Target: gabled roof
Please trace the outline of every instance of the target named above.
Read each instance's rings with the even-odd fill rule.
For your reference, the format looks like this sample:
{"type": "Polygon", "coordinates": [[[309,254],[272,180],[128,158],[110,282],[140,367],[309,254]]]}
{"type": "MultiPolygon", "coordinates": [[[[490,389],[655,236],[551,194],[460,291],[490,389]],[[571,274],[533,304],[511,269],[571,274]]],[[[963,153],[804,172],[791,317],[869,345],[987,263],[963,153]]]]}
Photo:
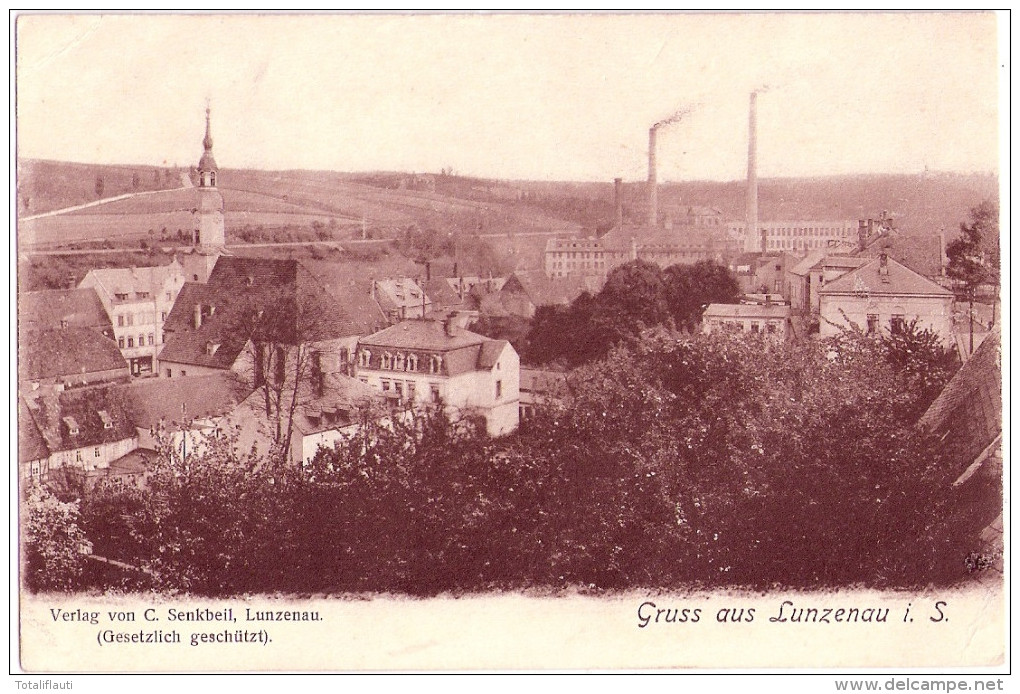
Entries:
{"type": "Polygon", "coordinates": [[[827,250],[823,249],[815,249],[807,253],[805,257],[794,265],[788,272],[800,276],[806,276],[817,263],[826,257],[827,250]]]}
{"type": "Polygon", "coordinates": [[[226,414],[248,395],[249,390],[239,380],[226,373],[169,378],[153,378],[141,379],[118,387],[125,407],[135,425],[140,428],[150,428],[161,422],[179,424],[192,419],[218,417],[226,414]]]}
{"type": "Polygon", "coordinates": [[[168,265],[157,266],[122,268],[101,268],[90,270],[87,276],[91,275],[106,291],[111,299],[115,298],[116,294],[129,293],[128,300],[135,300],[135,292],[154,292],[159,291],[170,277],[182,274],[181,266],[172,262],[168,265]]]}
{"type": "Polygon", "coordinates": [[[499,293],[505,295],[520,293],[524,294],[536,307],[546,305],[568,305],[585,291],[590,290],[584,278],[576,276],[571,276],[559,278],[548,278],[543,271],[518,271],[512,274],[504,284],[499,293]]]}
{"type": "Polygon", "coordinates": [[[509,342],[505,340],[493,340],[482,343],[480,348],[476,366],[480,369],[490,370],[495,365],[509,342]]]}
{"type": "Polygon", "coordinates": [[[129,375],[127,364],[116,343],[92,328],[63,328],[27,331],[20,336],[19,355],[19,380],[26,381],[65,377],[70,379],[100,372],[123,371],[124,378],[129,375]]]}
{"type": "Polygon", "coordinates": [[[462,306],[464,301],[450,285],[448,281],[444,278],[436,277],[424,283],[424,288],[429,298],[432,302],[432,306],[434,310],[440,310],[462,306]]]}
{"type": "Polygon", "coordinates": [[[942,275],[942,243],[939,235],[931,233],[917,233],[909,234],[895,230],[885,234],[868,244],[864,250],[856,252],[863,257],[878,257],[884,250],[892,258],[918,273],[928,277],[936,277],[942,275]]]}
{"type": "Polygon", "coordinates": [[[918,426],[943,439],[943,450],[947,452],[957,467],[956,473],[961,473],[1002,433],[1002,394],[1001,345],[998,331],[993,331],[953,377],[918,422],[918,426]]]}
{"type": "Polygon", "coordinates": [[[888,275],[880,274],[881,262],[878,257],[858,268],[829,283],[819,291],[819,295],[853,294],[865,292],[871,295],[902,296],[919,296],[952,297],[952,293],[891,258],[888,259],[888,275]]]}
{"type": "Polygon", "coordinates": [[[214,368],[230,368],[249,340],[291,344],[314,342],[360,334],[362,326],[324,285],[298,261],[247,257],[220,256],[206,284],[185,283],[165,324],[166,344],[159,356],[161,361],[199,365],[214,368]],[[200,327],[195,328],[195,306],[201,306],[203,316],[200,327]],[[219,344],[211,355],[209,344],[219,344]]]}
{"type": "Polygon", "coordinates": [[[390,278],[376,281],[377,300],[383,310],[422,307],[431,303],[429,298],[414,280],[409,278],[390,278]]]}
{"type": "Polygon", "coordinates": [[[26,404],[50,451],[55,452],[70,450],[126,440],[136,436],[135,427],[116,388],[112,386],[97,386],[26,398],[26,404]],[[72,423],[76,428],[76,433],[71,429],[72,423]]]}
{"type": "Polygon", "coordinates": [[[63,322],[69,327],[90,328],[109,337],[113,336],[113,327],[109,317],[95,289],[90,287],[82,289],[33,291],[20,293],[18,297],[18,310],[19,332],[37,329],[61,328],[63,322]]]}

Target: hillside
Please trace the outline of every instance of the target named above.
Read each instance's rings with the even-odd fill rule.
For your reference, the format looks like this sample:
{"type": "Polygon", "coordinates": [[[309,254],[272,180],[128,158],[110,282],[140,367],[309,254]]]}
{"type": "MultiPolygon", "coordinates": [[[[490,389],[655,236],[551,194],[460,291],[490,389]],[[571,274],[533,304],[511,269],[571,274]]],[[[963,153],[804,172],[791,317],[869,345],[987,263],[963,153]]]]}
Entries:
{"type": "MultiPolygon", "coordinates": [[[[283,239],[300,240],[328,227],[330,238],[396,238],[410,229],[428,230],[445,237],[477,236],[502,239],[496,244],[529,256],[545,244],[540,234],[606,231],[613,222],[613,183],[504,181],[461,177],[450,174],[348,173],[316,171],[266,171],[223,169],[220,175],[228,235],[239,241],[273,240],[275,232],[284,232],[283,239]]],[[[28,160],[19,163],[19,233],[22,246],[114,239],[137,241],[174,238],[192,228],[195,197],[187,171],[172,168],[109,166],[28,160]],[[84,204],[91,206],[50,216],[46,212],[84,204]],[[132,197],[102,202],[96,200],[127,194],[132,197]]],[[[994,175],[936,174],[922,175],[876,175],[760,180],[759,209],[763,220],[852,219],[878,216],[884,209],[892,213],[898,227],[907,232],[936,231],[943,227],[952,236],[973,207],[985,199],[997,199],[998,183],[994,175]]],[[[661,184],[659,198],[662,210],[693,205],[718,207],[728,219],[743,219],[745,182],[690,181],[661,184]]],[[[629,220],[642,220],[646,213],[647,187],[641,181],[624,183],[624,213],[629,220]]]]}

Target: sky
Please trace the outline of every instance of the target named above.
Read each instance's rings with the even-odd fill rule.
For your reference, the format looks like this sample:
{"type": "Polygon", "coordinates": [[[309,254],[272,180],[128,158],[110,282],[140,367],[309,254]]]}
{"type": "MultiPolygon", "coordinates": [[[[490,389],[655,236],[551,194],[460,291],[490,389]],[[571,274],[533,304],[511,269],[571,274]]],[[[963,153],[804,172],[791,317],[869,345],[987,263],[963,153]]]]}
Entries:
{"type": "Polygon", "coordinates": [[[440,171],[495,178],[561,180],[643,180],[647,174],[648,127],[682,108],[694,110],[658,133],[659,180],[741,180],[747,173],[748,93],[769,86],[758,98],[758,172],[763,177],[939,171],[984,172],[999,170],[1000,28],[995,14],[813,14],[767,13],[763,14],[523,15],[20,15],[17,25],[16,95],[19,157],[104,163],[192,166],[201,154],[206,102],[211,105],[215,157],[222,168],[440,171]]]}

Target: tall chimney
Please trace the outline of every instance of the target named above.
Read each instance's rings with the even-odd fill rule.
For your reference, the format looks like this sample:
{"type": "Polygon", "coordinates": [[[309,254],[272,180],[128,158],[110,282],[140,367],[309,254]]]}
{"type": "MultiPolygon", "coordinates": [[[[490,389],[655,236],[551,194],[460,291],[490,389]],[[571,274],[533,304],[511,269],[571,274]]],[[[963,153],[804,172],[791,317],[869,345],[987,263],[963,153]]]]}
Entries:
{"type": "Polygon", "coordinates": [[[622,189],[622,178],[614,178],[614,185],[615,221],[615,229],[622,229],[623,223],[623,212],[622,189]]]}
{"type": "Polygon", "coordinates": [[[757,232],[758,220],[758,200],[757,179],[756,146],[757,96],[757,90],[750,93],[749,112],[747,188],[745,252],[759,252],[765,250],[759,247],[760,238],[757,232]]]}
{"type": "Polygon", "coordinates": [[[653,126],[649,130],[648,178],[648,197],[649,195],[648,225],[653,228],[657,226],[658,221],[657,200],[656,139],[657,141],[657,126],[653,126]]]}

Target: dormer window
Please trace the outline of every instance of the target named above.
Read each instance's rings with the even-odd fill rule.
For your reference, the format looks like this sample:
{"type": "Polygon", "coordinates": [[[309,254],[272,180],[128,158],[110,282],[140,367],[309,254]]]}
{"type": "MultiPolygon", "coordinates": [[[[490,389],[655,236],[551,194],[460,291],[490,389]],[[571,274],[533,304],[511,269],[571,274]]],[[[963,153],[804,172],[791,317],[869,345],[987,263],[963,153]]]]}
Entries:
{"type": "Polygon", "coordinates": [[[211,356],[215,355],[221,344],[210,341],[206,343],[206,355],[211,356]]]}
{"type": "Polygon", "coordinates": [[[73,416],[68,416],[63,418],[63,422],[64,422],[68,430],[69,436],[78,436],[80,432],[79,426],[77,422],[73,416]]]}
{"type": "Polygon", "coordinates": [[[98,415],[103,423],[103,427],[106,431],[113,428],[113,421],[111,417],[107,411],[103,410],[99,410],[98,415]]]}
{"type": "Polygon", "coordinates": [[[407,371],[418,371],[418,355],[414,354],[407,354],[407,371]]]}
{"type": "Polygon", "coordinates": [[[371,363],[371,350],[364,349],[359,352],[359,364],[364,367],[369,367],[371,363]]]}
{"type": "Polygon", "coordinates": [[[383,369],[391,369],[392,367],[393,357],[389,352],[385,352],[382,356],[382,361],[381,365],[383,369]]]}

